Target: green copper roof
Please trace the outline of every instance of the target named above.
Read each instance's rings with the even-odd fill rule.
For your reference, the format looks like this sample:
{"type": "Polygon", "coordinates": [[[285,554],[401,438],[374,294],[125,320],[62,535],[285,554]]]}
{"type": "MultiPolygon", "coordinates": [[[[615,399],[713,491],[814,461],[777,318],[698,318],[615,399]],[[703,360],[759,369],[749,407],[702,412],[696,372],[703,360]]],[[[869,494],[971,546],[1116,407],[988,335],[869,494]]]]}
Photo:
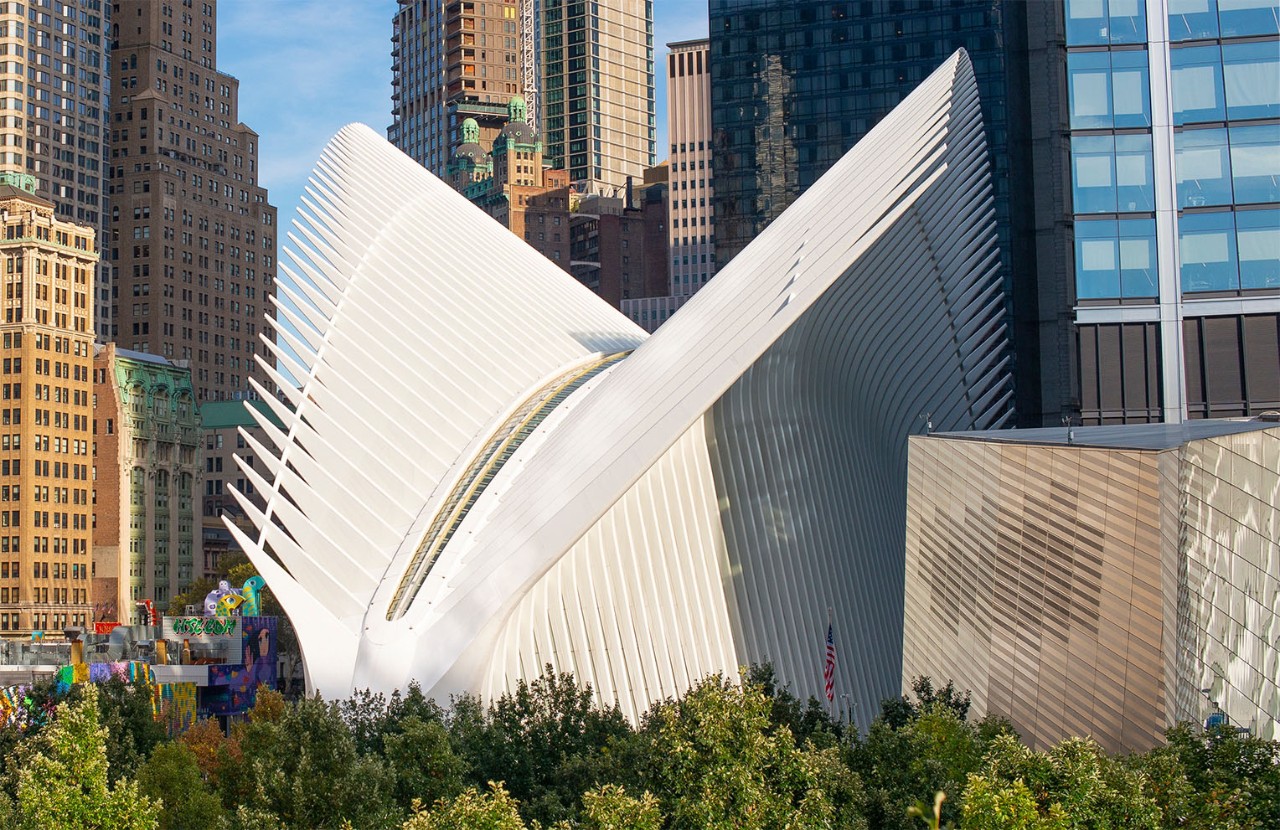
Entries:
{"type": "MultiPolygon", "coordinates": [[[[202,429],[222,429],[240,426],[256,426],[256,422],[245,406],[246,402],[234,400],[203,403],[200,408],[202,429]]],[[[271,422],[278,426],[284,426],[263,401],[249,401],[248,404],[266,415],[271,422]]]]}

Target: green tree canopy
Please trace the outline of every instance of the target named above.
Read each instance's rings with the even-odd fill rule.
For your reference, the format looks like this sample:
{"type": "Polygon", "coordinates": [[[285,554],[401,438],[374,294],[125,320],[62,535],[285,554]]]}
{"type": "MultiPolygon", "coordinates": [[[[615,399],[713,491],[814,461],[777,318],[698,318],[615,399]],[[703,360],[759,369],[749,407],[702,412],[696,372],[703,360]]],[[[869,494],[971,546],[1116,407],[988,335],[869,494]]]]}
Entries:
{"type": "Polygon", "coordinates": [[[50,828],[79,828],[83,830],[148,830],[157,826],[159,804],[141,794],[136,783],[122,778],[112,786],[108,782],[107,729],[99,723],[98,693],[94,686],[86,685],[79,701],[66,701],[58,705],[53,721],[41,732],[19,746],[13,772],[16,776],[15,826],[21,830],[46,830],[50,828]]]}

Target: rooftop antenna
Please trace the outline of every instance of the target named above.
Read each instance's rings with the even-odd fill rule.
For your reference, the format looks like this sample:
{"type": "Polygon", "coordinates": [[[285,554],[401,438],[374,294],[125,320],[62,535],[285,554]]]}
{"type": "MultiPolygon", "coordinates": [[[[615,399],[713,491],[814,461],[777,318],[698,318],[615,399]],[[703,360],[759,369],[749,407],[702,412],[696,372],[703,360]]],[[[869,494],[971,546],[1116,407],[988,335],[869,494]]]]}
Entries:
{"type": "Polygon", "coordinates": [[[926,434],[932,434],[934,427],[931,417],[931,412],[925,411],[920,418],[926,422],[926,434]]]}
{"type": "Polygon", "coordinates": [[[1061,421],[1066,428],[1066,441],[1068,445],[1072,445],[1074,442],[1074,437],[1072,425],[1073,418],[1070,414],[1062,415],[1061,421]]]}

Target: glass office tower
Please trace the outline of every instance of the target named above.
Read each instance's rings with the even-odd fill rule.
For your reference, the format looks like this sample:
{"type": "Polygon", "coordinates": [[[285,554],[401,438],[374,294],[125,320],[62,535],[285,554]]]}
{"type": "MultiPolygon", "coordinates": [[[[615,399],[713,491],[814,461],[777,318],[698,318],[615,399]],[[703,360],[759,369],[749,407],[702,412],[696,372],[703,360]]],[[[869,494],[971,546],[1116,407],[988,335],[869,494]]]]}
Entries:
{"type": "MultiPolygon", "coordinates": [[[[1030,183],[1031,152],[1025,66],[1026,4],[991,0],[958,0],[949,3],[880,0],[792,2],[788,0],[709,0],[712,154],[715,181],[713,242],[717,268],[721,268],[956,49],[968,50],[978,82],[993,174],[1003,272],[1017,359],[1017,412],[1026,425],[1041,425],[1044,410],[1055,425],[1071,382],[1066,363],[1058,377],[1065,390],[1054,388],[1039,359],[1040,341],[1056,342],[1040,333],[1030,183]]],[[[1069,343],[1070,321],[1049,320],[1062,329],[1061,343],[1069,343]]]]}
{"type": "Polygon", "coordinates": [[[1117,423],[1249,415],[1280,406],[1280,25],[1275,0],[1067,0],[1063,2],[1071,185],[1070,202],[1081,417],[1085,423],[1117,423]]]}

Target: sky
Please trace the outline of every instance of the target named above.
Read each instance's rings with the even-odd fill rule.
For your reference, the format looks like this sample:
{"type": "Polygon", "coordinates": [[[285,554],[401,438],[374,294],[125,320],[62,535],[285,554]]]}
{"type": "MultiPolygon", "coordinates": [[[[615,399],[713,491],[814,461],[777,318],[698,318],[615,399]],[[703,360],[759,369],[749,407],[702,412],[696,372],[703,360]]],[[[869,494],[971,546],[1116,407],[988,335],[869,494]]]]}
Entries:
{"type": "MultiPolygon", "coordinates": [[[[361,121],[383,134],[390,121],[391,68],[390,43],[396,0],[356,0],[344,4],[327,0],[219,0],[217,69],[239,79],[239,119],[260,134],[260,183],[268,189],[270,202],[277,207],[282,223],[291,222],[310,171],[328,140],[345,124],[361,121]]],[[[659,162],[666,144],[666,43],[707,36],[707,0],[655,0],[655,83],[657,99],[659,162]]]]}

